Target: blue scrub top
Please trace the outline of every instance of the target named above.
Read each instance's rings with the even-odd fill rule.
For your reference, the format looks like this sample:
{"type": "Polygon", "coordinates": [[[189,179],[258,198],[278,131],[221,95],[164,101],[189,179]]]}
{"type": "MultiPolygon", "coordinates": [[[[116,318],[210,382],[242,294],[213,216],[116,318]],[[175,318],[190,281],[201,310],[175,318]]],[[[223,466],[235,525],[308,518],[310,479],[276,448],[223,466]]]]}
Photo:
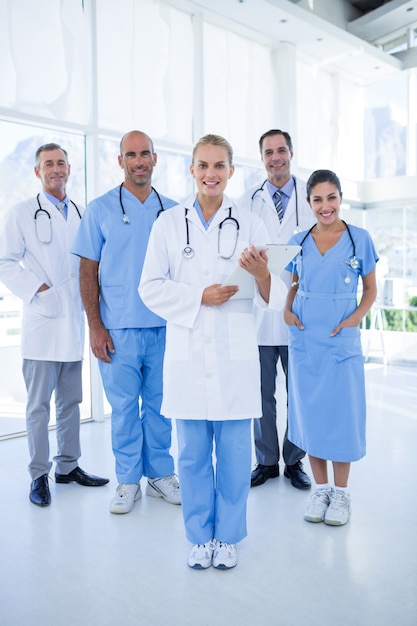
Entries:
{"type": "MultiPolygon", "coordinates": [[[[76,255],[99,262],[100,302],[100,311],[103,324],[108,329],[143,328],[165,326],[165,320],[151,312],[144,304],[138,293],[138,288],[150,232],[161,208],[157,194],[153,190],[143,205],[128,189],[122,188],[122,199],[125,212],[129,219],[129,224],[123,221],[123,215],[119,200],[119,186],[89,203],[82,219],[72,251],[76,255]]],[[[168,209],[178,203],[160,194],[163,208],[168,209]]]]}

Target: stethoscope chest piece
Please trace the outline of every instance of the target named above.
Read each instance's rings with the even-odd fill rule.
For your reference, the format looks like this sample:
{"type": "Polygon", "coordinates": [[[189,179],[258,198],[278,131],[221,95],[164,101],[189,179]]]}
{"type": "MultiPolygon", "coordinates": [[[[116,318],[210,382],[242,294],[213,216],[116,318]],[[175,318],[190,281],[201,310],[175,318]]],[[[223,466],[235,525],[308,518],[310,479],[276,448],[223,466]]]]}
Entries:
{"type": "Polygon", "coordinates": [[[189,259],[193,257],[194,255],[194,250],[191,246],[187,245],[188,246],[185,246],[182,252],[183,257],[187,259],[189,259]]]}

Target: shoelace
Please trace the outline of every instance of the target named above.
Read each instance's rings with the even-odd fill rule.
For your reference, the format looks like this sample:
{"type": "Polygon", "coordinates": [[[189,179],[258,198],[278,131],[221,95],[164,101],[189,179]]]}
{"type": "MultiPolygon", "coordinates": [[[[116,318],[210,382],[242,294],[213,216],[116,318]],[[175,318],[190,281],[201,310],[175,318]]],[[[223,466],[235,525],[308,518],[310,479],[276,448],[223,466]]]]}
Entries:
{"type": "Polygon", "coordinates": [[[312,499],[313,503],[320,502],[320,503],[324,500],[328,501],[330,498],[331,493],[329,490],[325,489],[318,489],[313,495],[312,499]]]}
{"type": "Polygon", "coordinates": [[[337,490],[333,493],[333,495],[331,499],[331,504],[332,508],[350,509],[349,508],[349,500],[345,493],[337,490]]]}
{"type": "Polygon", "coordinates": [[[195,551],[195,555],[197,555],[197,554],[201,556],[208,550],[212,552],[213,551],[215,546],[213,542],[214,541],[212,541],[202,544],[197,544],[196,550],[195,551]]]}
{"type": "Polygon", "coordinates": [[[179,489],[179,486],[177,478],[175,474],[166,477],[166,481],[170,486],[171,488],[175,489],[179,489]]]}
{"type": "Polygon", "coordinates": [[[130,496],[131,492],[130,485],[124,484],[122,484],[117,487],[117,493],[118,497],[122,498],[125,497],[130,496]]]}
{"type": "Polygon", "coordinates": [[[217,542],[217,546],[218,550],[226,551],[229,554],[234,554],[235,550],[235,546],[232,544],[225,543],[221,542],[217,542]]]}
{"type": "Polygon", "coordinates": [[[175,474],[171,475],[163,478],[164,482],[167,486],[170,491],[171,495],[173,493],[178,493],[179,491],[179,486],[177,478],[175,474]]]}

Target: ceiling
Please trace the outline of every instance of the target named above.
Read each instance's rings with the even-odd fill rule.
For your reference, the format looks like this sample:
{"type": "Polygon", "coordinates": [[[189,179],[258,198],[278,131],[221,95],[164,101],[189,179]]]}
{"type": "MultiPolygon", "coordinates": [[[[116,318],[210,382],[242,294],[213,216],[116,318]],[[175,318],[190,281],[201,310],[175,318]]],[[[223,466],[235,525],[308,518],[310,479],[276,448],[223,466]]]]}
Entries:
{"type": "Polygon", "coordinates": [[[300,56],[316,63],[318,67],[325,66],[361,84],[368,84],[398,73],[409,67],[417,67],[417,47],[395,55],[383,51],[383,43],[417,27],[417,0],[392,0],[383,2],[375,0],[177,0],[169,0],[172,4],[195,13],[202,13],[207,20],[241,34],[250,35],[261,42],[277,47],[282,43],[295,45],[300,56]]]}

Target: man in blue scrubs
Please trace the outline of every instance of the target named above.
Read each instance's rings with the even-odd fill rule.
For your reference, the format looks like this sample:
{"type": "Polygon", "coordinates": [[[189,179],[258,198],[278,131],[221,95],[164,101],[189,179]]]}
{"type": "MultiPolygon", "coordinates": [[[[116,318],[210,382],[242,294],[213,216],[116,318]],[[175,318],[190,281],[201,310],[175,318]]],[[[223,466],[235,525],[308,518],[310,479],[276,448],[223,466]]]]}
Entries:
{"type": "Polygon", "coordinates": [[[116,474],[119,484],[110,505],[111,513],[129,513],[141,496],[140,481],[143,475],[147,477],[146,495],[160,497],[173,504],[180,504],[179,486],[170,452],[171,442],[171,422],[160,414],[162,395],[162,369],[165,344],[165,320],[154,314],[145,306],[137,292],[150,231],[160,211],[172,207],[176,202],[158,194],[152,186],[152,173],[157,160],[152,141],[145,133],[134,130],[123,136],[120,146],[119,165],[124,171],[124,182],[88,204],[72,252],[81,257],[80,270],[80,286],[90,331],[90,342],[93,353],[98,359],[105,392],[112,409],[112,445],[116,463],[116,474]]]}

